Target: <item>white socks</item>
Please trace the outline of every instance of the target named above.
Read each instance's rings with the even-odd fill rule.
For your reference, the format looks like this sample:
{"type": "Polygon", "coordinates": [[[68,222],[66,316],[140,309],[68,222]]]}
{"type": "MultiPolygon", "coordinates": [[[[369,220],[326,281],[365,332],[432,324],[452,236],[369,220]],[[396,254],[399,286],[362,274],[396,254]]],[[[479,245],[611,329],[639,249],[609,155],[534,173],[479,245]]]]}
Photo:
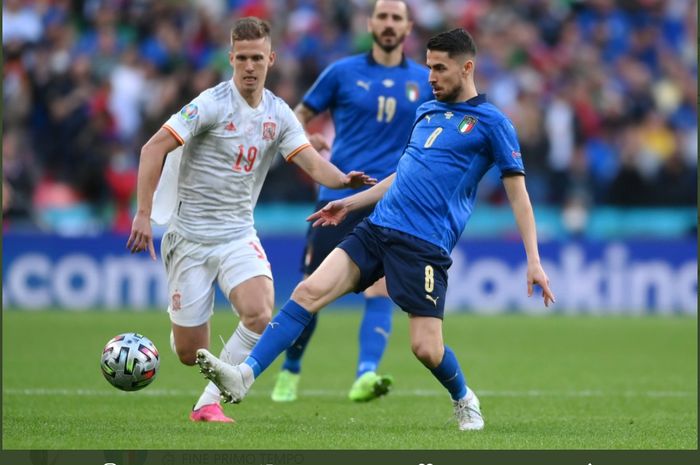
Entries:
{"type": "Polygon", "coordinates": [[[249,390],[255,380],[254,372],[252,368],[246,364],[241,364],[240,367],[244,388],[245,386],[246,391],[249,390]]]}
{"type": "MultiPolygon", "coordinates": [[[[235,365],[241,364],[249,354],[261,336],[261,335],[254,332],[248,329],[240,322],[233,334],[226,343],[219,357],[223,361],[230,364],[235,365]]],[[[196,410],[202,407],[202,406],[219,402],[220,398],[220,392],[214,383],[209,382],[193,409],[196,410]]]]}

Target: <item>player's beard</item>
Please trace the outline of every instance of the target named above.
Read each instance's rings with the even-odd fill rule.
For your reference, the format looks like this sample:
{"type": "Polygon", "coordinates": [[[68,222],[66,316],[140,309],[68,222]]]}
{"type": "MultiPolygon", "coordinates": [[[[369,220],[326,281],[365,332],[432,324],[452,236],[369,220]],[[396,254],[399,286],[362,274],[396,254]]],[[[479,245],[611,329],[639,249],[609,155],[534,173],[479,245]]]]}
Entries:
{"type": "Polygon", "coordinates": [[[457,102],[459,96],[462,90],[462,85],[457,85],[448,93],[443,93],[443,96],[439,99],[436,95],[436,100],[441,101],[439,102],[453,103],[457,102]]]}
{"type": "MultiPolygon", "coordinates": [[[[374,32],[372,32],[373,41],[386,53],[390,53],[402,44],[406,38],[406,34],[400,35],[395,35],[392,37],[396,37],[396,41],[392,44],[383,44],[381,40],[381,36],[379,36],[374,32]]],[[[384,34],[382,32],[382,37],[384,34]]]]}

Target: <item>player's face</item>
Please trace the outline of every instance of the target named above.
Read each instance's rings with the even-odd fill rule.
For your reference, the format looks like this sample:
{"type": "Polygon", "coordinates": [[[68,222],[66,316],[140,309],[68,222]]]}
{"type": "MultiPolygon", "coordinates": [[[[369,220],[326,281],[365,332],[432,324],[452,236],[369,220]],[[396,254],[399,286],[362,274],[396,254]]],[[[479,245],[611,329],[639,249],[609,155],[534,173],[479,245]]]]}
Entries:
{"type": "Polygon", "coordinates": [[[245,40],[235,41],[229,54],[230,63],[234,70],[234,83],[241,94],[251,94],[263,89],[268,70],[274,62],[275,58],[275,54],[271,49],[271,43],[268,37],[254,40],[245,40]]]}
{"type": "Polygon", "coordinates": [[[372,35],[374,42],[386,52],[388,53],[392,51],[402,44],[411,29],[412,24],[408,19],[408,13],[406,4],[402,1],[390,0],[379,0],[376,4],[371,17],[368,22],[368,28],[372,35]]]}
{"type": "Polygon", "coordinates": [[[467,82],[467,78],[468,74],[473,67],[473,61],[457,58],[450,58],[447,52],[427,50],[426,64],[430,70],[429,77],[429,82],[433,90],[433,95],[438,101],[449,102],[456,102],[467,82]]]}

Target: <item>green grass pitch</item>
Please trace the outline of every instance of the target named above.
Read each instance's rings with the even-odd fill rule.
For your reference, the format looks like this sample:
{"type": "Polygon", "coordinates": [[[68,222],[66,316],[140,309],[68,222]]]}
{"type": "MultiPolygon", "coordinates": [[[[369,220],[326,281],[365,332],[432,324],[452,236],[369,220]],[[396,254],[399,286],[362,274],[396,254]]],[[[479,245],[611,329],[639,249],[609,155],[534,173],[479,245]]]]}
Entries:
{"type": "MultiPolygon", "coordinates": [[[[237,421],[236,425],[191,423],[186,416],[205,382],[195,368],[182,366],[169,349],[169,321],[165,312],[24,312],[7,310],[3,311],[3,449],[511,449],[697,449],[697,318],[548,317],[447,315],[444,336],[458,356],[470,384],[480,396],[487,423],[484,432],[459,432],[451,419],[451,405],[447,393],[409,351],[407,315],[396,310],[393,335],[381,370],[395,376],[395,388],[388,396],[368,404],[353,404],[345,398],[354,374],[360,311],[331,311],[321,316],[316,336],[306,355],[299,401],[281,406],[268,399],[279,361],[259,378],[248,397],[240,405],[224,407],[237,421]],[[102,377],[98,364],[102,347],[113,335],[129,331],[141,332],[153,340],[161,352],[160,372],[152,385],[137,393],[123,393],[111,387],[102,377]]],[[[221,347],[218,335],[228,336],[236,323],[234,317],[222,310],[213,318],[212,347],[217,354],[221,347]]]]}

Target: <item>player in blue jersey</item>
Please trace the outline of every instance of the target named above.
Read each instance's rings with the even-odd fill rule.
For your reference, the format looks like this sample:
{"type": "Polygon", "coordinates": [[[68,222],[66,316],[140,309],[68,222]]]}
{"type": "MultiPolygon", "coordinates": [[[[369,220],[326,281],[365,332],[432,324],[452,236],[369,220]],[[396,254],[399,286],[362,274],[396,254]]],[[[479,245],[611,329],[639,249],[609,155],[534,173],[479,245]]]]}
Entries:
{"type": "Polygon", "coordinates": [[[360,291],[385,275],[389,295],[410,317],[410,336],[413,353],[450,393],[459,430],[479,430],[485,427],[478,398],[467,384],[455,355],[443,341],[442,322],[447,283],[447,270],[451,264],[450,253],[472,213],[478,182],[493,164],[499,169],[527,254],[527,293],[532,296],[534,284],[541,286],[545,307],[555,300],[540,262],[533,211],[525,185],[523,165],[515,130],[508,118],[477,92],[473,79],[476,49],[471,36],[461,28],[432,37],[427,45],[427,64],[430,70],[429,79],[436,99],[419,107],[409,141],[395,173],[371,189],[330,203],[310,217],[315,226],[337,225],[350,213],[378,202],[373,214],[366,219],[330,254],[310,277],[298,285],[289,300],[271,322],[245,362],[234,367],[223,363],[204,349],[197,351],[198,363],[206,377],[215,382],[228,402],[240,402],[258,376],[279,354],[293,343],[317,311],[349,291],[360,291]]]}
{"type": "MultiPolygon", "coordinates": [[[[373,44],[370,52],[342,59],[330,65],[320,76],[295,109],[296,115],[304,126],[319,113],[329,110],[333,120],[336,135],[333,142],[330,161],[341,170],[361,169],[370,176],[382,180],[394,173],[406,143],[419,105],[432,98],[427,68],[403,56],[403,43],[412,26],[406,2],[396,0],[378,0],[367,23],[373,38],[373,44]]],[[[381,278],[364,291],[365,309],[359,331],[359,354],[355,379],[348,396],[354,401],[368,401],[388,392],[392,382],[391,377],[379,375],[377,369],[388,342],[391,329],[393,304],[387,293],[385,280],[381,278]]],[[[352,229],[373,211],[368,207],[354,212],[337,228],[309,228],[303,259],[302,270],[305,276],[309,276],[352,229]]],[[[295,343],[286,352],[286,356],[271,396],[273,401],[283,402],[296,400],[302,357],[316,326],[315,316],[295,343]]],[[[325,206],[328,202],[349,196],[358,190],[333,190],[321,186],[318,196],[317,210],[325,206]]],[[[309,139],[317,150],[330,148],[321,134],[312,134],[309,139]]]]}

